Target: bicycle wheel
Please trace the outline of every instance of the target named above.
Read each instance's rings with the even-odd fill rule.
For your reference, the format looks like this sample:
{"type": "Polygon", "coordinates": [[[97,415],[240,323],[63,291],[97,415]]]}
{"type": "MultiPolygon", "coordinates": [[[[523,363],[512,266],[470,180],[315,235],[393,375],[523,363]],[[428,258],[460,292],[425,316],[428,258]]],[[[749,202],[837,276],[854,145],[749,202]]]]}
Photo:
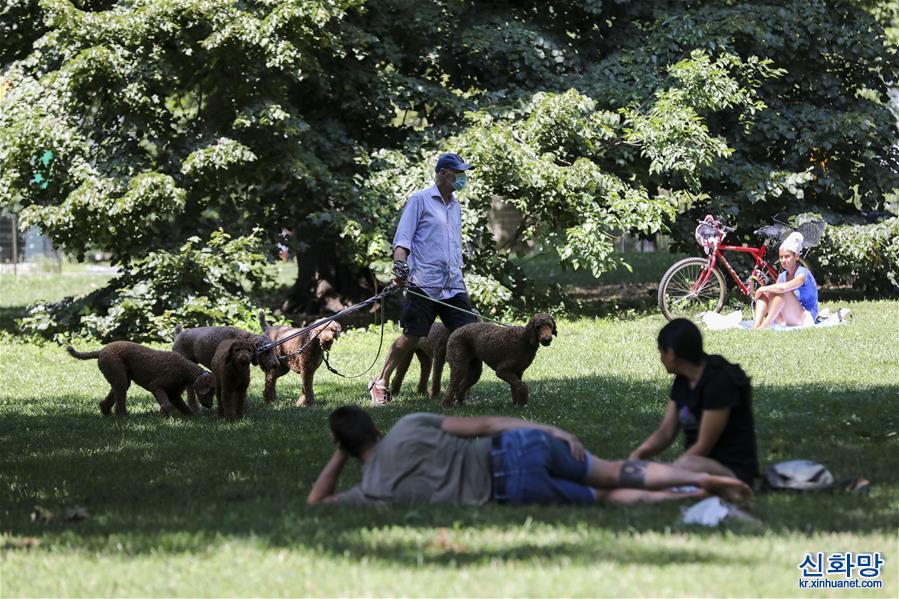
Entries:
{"type": "Polygon", "coordinates": [[[658,304],[661,311],[668,320],[681,317],[693,320],[700,313],[709,311],[720,312],[725,302],[726,288],[724,277],[717,268],[713,268],[704,286],[700,290],[692,291],[693,285],[707,269],[708,261],[702,257],[685,258],[671,266],[661,279],[658,292],[658,304]]]}

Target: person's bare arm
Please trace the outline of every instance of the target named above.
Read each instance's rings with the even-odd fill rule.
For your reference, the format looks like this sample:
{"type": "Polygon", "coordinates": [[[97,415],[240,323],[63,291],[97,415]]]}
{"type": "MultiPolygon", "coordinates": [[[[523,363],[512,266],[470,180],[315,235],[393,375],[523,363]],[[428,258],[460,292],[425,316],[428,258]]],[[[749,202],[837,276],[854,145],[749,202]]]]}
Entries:
{"type": "Polygon", "coordinates": [[[727,424],[731,409],[729,408],[709,410],[703,410],[697,441],[687,450],[685,451],[684,455],[708,456],[720,437],[727,424]]]}
{"type": "Polygon", "coordinates": [[[659,426],[629,457],[631,459],[643,459],[654,456],[668,448],[675,439],[680,427],[677,417],[677,409],[675,401],[669,400],[667,409],[659,426]]]}
{"type": "Polygon", "coordinates": [[[584,459],[586,451],[576,436],[569,432],[554,426],[537,423],[522,419],[494,416],[482,416],[480,417],[447,417],[443,420],[442,429],[447,432],[460,437],[490,436],[511,430],[526,428],[533,428],[542,430],[566,442],[571,450],[574,457],[579,461],[584,459]]]}
{"type": "Polygon", "coordinates": [[[764,286],[761,287],[756,290],[756,299],[759,299],[760,295],[764,293],[782,294],[800,288],[805,282],[805,272],[799,274],[792,279],[791,280],[764,286]]]}
{"type": "Polygon", "coordinates": [[[406,261],[410,253],[410,250],[406,248],[401,246],[397,246],[394,250],[393,259],[396,260],[406,261]]]}
{"type": "Polygon", "coordinates": [[[307,504],[314,505],[332,500],[334,496],[339,476],[349,456],[346,452],[337,448],[328,463],[321,472],[307,498],[307,504]]]}

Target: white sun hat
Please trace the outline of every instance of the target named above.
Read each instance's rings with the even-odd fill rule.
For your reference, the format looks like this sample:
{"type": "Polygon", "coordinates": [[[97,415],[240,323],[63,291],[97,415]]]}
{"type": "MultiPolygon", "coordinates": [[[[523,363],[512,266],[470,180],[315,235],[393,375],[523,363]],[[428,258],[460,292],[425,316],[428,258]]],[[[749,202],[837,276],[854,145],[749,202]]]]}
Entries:
{"type": "Polygon", "coordinates": [[[796,231],[794,231],[788,235],[780,245],[780,250],[789,250],[796,254],[800,254],[803,247],[804,240],[802,234],[796,231]]]}

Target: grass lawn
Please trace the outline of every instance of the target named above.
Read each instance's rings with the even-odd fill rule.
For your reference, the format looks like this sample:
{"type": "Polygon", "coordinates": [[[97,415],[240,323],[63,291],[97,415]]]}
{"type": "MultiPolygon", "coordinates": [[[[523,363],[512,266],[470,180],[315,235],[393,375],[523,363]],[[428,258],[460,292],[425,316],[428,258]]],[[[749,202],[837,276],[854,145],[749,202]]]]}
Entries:
{"type": "MultiPolygon", "coordinates": [[[[761,523],[702,530],[678,524],[679,506],[570,508],[485,506],[473,508],[434,506],[372,508],[306,507],[304,498],[332,450],[325,421],[330,410],[343,403],[366,404],[366,376],[348,381],[321,369],[316,378],[320,406],[294,408],[300,382],[294,374],[280,380],[280,401],[272,407],[261,406],[262,376],[255,371],[250,391],[251,412],[243,422],[229,425],[207,414],[195,419],[158,419],[153,397],[135,386],[130,390],[128,419],[102,418],[96,404],[109,389],[94,363],[73,360],[59,347],[0,341],[0,596],[570,596],[897,596],[899,587],[899,301],[866,301],[823,306],[851,306],[855,318],[848,326],[785,333],[732,331],[706,333],[707,348],[741,363],[753,378],[761,463],[803,457],[825,462],[839,479],[864,475],[873,482],[868,496],[843,493],[758,495],[751,510],[761,523]],[[799,564],[808,552],[881,552],[885,560],[878,590],[799,590],[799,564]],[[90,516],[78,523],[64,521],[64,511],[82,505],[90,516]],[[31,518],[36,504],[56,514],[49,522],[31,518]]],[[[663,411],[670,379],[659,362],[654,339],[663,317],[655,315],[561,321],[557,341],[540,351],[527,374],[532,402],[525,408],[512,408],[507,387],[488,371],[460,413],[513,415],[555,424],[576,432],[590,449],[602,457],[622,458],[652,431],[663,411]]],[[[378,350],[378,331],[349,330],[334,346],[331,363],[348,375],[365,370],[378,350]]],[[[403,394],[391,405],[374,411],[383,429],[411,411],[438,411],[439,406],[411,392],[417,372],[413,365],[403,394]]],[[[58,285],[14,284],[2,275],[0,307],[13,312],[37,296],[60,296],[58,285]]],[[[341,482],[344,488],[358,481],[359,467],[352,463],[341,482]]],[[[388,328],[388,343],[398,331],[388,328]]]]}
{"type": "Polygon", "coordinates": [[[640,283],[651,282],[658,283],[669,267],[688,255],[664,251],[650,252],[630,252],[617,253],[630,268],[619,266],[597,278],[587,269],[574,270],[562,267],[553,253],[549,252],[538,253],[521,259],[517,262],[537,286],[553,283],[558,283],[566,287],[587,288],[599,285],[607,285],[625,283],[640,283]]]}

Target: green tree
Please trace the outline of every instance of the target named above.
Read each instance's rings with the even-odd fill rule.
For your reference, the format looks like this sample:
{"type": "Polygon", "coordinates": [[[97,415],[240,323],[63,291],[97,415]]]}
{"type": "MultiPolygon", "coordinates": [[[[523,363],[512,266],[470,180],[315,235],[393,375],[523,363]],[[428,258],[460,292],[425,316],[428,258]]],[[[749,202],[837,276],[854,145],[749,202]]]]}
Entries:
{"type": "Polygon", "coordinates": [[[95,246],[112,251],[116,261],[127,265],[153,251],[174,251],[193,235],[205,239],[220,227],[236,237],[262,226],[272,247],[284,225],[292,227],[300,274],[291,294],[291,307],[305,311],[335,309],[370,293],[374,274],[386,267],[389,239],[406,195],[432,177],[428,167],[440,149],[457,149],[480,166],[465,199],[470,283],[482,301],[523,306],[537,299],[506,251],[494,252],[485,217],[494,196],[515,204],[525,216],[517,237],[542,240],[558,250],[560,261],[600,273],[614,264],[611,237],[627,230],[648,234],[670,226],[677,213],[709,211],[731,213],[746,230],[783,209],[820,211],[833,219],[877,207],[897,184],[896,130],[886,91],[899,72],[896,54],[867,3],[829,1],[748,2],[676,1],[654,3],[588,0],[494,2],[382,0],[137,0],[110,2],[14,1],[2,27],[13,14],[24,36],[2,46],[7,91],[0,103],[0,202],[22,212],[22,223],[40,226],[57,244],[78,255],[95,246]]]}

